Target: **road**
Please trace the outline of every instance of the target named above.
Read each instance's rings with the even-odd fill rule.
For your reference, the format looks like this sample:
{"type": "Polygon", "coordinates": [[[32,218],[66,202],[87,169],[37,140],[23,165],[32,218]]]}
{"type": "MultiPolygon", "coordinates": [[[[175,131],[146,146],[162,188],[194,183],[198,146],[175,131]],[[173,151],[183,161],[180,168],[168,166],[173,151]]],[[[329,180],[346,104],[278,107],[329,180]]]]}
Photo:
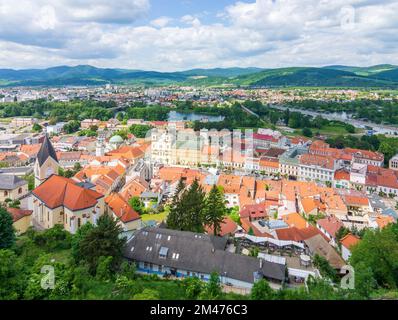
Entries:
{"type": "MultiPolygon", "coordinates": [[[[348,115],[344,116],[340,114],[331,114],[312,111],[305,110],[294,108],[289,107],[289,111],[299,112],[305,115],[311,116],[313,117],[320,116],[328,120],[335,120],[344,122],[352,124],[354,127],[364,129],[366,126],[371,127],[378,133],[385,134],[398,135],[398,127],[391,126],[387,125],[383,125],[370,122],[353,119],[348,115]]],[[[272,108],[284,111],[284,110],[288,109],[288,107],[280,105],[269,105],[270,108],[272,108]]]]}

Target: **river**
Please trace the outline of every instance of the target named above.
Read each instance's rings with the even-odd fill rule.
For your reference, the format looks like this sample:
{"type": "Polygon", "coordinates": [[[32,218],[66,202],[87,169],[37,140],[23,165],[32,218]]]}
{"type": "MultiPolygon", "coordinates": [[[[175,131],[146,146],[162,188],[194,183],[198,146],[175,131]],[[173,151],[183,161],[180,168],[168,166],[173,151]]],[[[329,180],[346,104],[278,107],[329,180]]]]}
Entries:
{"type": "Polygon", "coordinates": [[[212,122],[219,122],[224,120],[224,116],[217,116],[207,115],[192,113],[182,113],[175,111],[170,111],[168,119],[168,121],[191,121],[212,122]]]}

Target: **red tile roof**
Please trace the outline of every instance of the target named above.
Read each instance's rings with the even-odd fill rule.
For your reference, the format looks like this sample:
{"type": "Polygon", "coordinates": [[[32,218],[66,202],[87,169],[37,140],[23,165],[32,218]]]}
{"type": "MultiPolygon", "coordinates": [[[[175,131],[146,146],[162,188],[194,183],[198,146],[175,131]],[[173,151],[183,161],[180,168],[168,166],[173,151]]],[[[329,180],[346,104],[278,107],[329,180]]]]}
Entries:
{"type": "Polygon", "coordinates": [[[81,210],[95,206],[98,200],[104,196],[96,191],[85,189],[77,185],[74,180],[55,175],[51,175],[48,179],[35,189],[32,191],[33,195],[42,201],[48,208],[52,209],[63,206],[73,211],[81,210]]]}
{"type": "Polygon", "coordinates": [[[7,210],[11,215],[13,217],[13,221],[15,222],[27,216],[29,216],[31,215],[33,211],[31,210],[26,210],[14,208],[7,208],[7,210]]]}
{"type": "MultiPolygon", "coordinates": [[[[225,217],[222,224],[221,225],[221,231],[219,235],[222,236],[229,235],[227,234],[232,234],[236,232],[238,228],[238,225],[229,217],[225,217]]],[[[213,227],[211,226],[206,226],[206,232],[209,234],[214,234],[213,227]]]]}
{"type": "Polygon", "coordinates": [[[333,216],[330,216],[325,218],[317,220],[317,225],[321,227],[329,234],[334,238],[337,232],[340,228],[344,226],[342,222],[337,218],[333,216]]]}
{"type": "Polygon", "coordinates": [[[106,198],[105,197],[105,201],[114,214],[124,223],[126,223],[140,219],[141,219],[139,215],[135,210],[131,208],[127,202],[117,193],[113,193],[106,198]]]}
{"type": "Polygon", "coordinates": [[[359,243],[360,242],[360,238],[356,236],[351,234],[348,234],[340,240],[341,244],[346,248],[349,249],[353,246],[359,243]]]}
{"type": "Polygon", "coordinates": [[[279,240],[294,241],[298,242],[303,241],[321,233],[318,229],[312,226],[309,226],[309,227],[301,229],[296,228],[298,227],[293,227],[280,229],[276,229],[275,231],[279,240]]]}

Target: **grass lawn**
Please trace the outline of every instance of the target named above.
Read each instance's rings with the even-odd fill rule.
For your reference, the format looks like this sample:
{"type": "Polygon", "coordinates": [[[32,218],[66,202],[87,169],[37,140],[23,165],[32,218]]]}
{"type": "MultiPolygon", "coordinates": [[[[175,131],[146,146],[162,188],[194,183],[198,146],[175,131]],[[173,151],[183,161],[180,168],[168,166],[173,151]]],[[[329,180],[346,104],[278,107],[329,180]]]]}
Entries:
{"type": "Polygon", "coordinates": [[[164,221],[167,217],[169,212],[168,211],[164,211],[164,212],[157,214],[145,214],[141,215],[142,221],[146,221],[153,220],[160,222],[164,221]]]}

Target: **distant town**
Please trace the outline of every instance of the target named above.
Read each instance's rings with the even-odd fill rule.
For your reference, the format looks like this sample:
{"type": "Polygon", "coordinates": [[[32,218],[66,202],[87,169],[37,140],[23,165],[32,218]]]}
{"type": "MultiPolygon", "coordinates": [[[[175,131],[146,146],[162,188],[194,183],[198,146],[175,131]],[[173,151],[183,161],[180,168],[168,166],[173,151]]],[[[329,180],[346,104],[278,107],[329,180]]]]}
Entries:
{"type": "MultiPolygon", "coordinates": [[[[260,280],[264,279],[275,292],[306,287],[308,279],[328,279],[338,287],[347,265],[371,271],[360,271],[377,282],[370,288],[355,292],[362,298],[368,298],[376,288],[384,288],[386,275],[361,260],[370,241],[381,239],[394,230],[398,216],[398,160],[396,139],[398,129],[393,122],[382,122],[359,116],[354,111],[328,112],[305,108],[305,103],[346,104],[364,100],[382,104],[398,103],[395,92],[352,89],[253,89],[245,88],[158,87],[153,88],[108,85],[100,87],[0,88],[0,202],[11,217],[17,243],[29,239],[40,245],[40,235],[52,230],[66,239],[84,237],[88,225],[100,229],[103,217],[112,217],[124,241],[120,258],[135,266],[135,273],[177,280],[195,278],[206,283],[218,281],[222,294],[253,295],[260,280]]],[[[112,256],[108,247],[100,260],[88,264],[105,265],[107,256],[112,256]]]]}

